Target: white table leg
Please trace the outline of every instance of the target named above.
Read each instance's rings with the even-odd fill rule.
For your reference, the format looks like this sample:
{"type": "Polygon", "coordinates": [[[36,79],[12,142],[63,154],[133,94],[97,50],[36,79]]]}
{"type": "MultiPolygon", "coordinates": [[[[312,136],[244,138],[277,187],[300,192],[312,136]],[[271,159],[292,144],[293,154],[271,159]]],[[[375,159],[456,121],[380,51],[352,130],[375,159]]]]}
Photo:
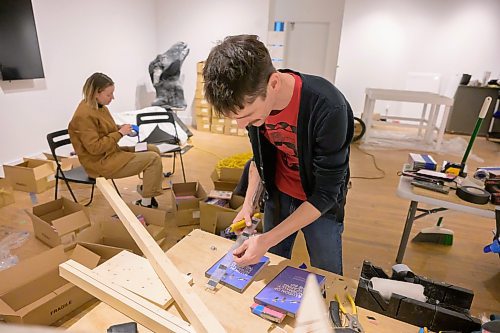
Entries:
{"type": "Polygon", "coordinates": [[[440,105],[436,105],[436,109],[432,119],[432,125],[430,141],[432,144],[434,131],[435,129],[437,134],[438,134],[440,127],[437,126],[437,120],[442,106],[440,105]]]}
{"type": "Polygon", "coordinates": [[[421,117],[421,119],[419,123],[418,132],[418,137],[422,136],[421,135],[422,130],[426,117],[427,108],[427,104],[425,103],[423,106],[421,117]]]}
{"type": "Polygon", "coordinates": [[[365,141],[369,139],[372,125],[373,123],[373,115],[375,103],[375,100],[371,99],[367,94],[365,97],[364,111],[363,109],[362,120],[366,126],[366,131],[363,137],[364,142],[365,141]]]}
{"type": "Polygon", "coordinates": [[[443,140],[445,128],[446,127],[450,109],[451,108],[450,106],[446,106],[444,109],[443,117],[440,125],[435,147],[436,151],[439,151],[441,145],[443,140]]]}
{"type": "Polygon", "coordinates": [[[432,143],[433,124],[432,120],[434,119],[435,114],[437,114],[438,110],[438,108],[436,104],[432,104],[431,107],[430,114],[429,112],[429,117],[427,122],[426,129],[424,137],[424,142],[427,143],[432,143]]]}

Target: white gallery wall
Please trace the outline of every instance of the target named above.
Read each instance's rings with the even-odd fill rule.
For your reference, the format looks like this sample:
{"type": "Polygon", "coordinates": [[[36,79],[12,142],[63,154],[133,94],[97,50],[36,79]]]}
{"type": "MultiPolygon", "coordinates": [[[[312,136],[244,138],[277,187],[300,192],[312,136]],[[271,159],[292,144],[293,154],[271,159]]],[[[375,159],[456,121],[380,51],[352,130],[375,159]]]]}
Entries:
{"type": "Polygon", "coordinates": [[[259,36],[262,41],[266,41],[268,22],[269,0],[222,0],[202,1],[198,0],[168,1],[158,0],[156,16],[157,28],[157,53],[163,53],[175,43],[181,41],[186,42],[190,50],[181,70],[181,75],[184,79],[183,87],[186,100],[188,106],[186,110],[178,112],[179,117],[187,124],[191,124],[193,118],[192,109],[196,85],[196,63],[206,59],[211,49],[219,41],[230,35],[245,34],[254,34],[259,36]]]}
{"type": "Polygon", "coordinates": [[[99,71],[108,74],[116,83],[115,99],[110,106],[111,111],[128,110],[134,109],[138,82],[147,77],[147,66],[156,49],[155,1],[117,0],[97,0],[79,1],[57,0],[32,0],[45,79],[0,82],[0,110],[1,120],[0,141],[0,164],[12,161],[48,150],[46,136],[48,132],[66,128],[82,96],[81,91],[85,79],[94,72],[99,71]]]}
{"type": "MultiPolygon", "coordinates": [[[[410,0],[346,0],[340,48],[336,84],[344,93],[351,103],[354,113],[358,115],[362,112],[364,101],[364,91],[366,87],[397,89],[405,89],[409,73],[441,73],[440,92],[453,95],[455,80],[463,73],[468,73],[480,81],[485,71],[492,71],[492,78],[500,78],[500,0],[422,0],[418,1],[410,0]]],[[[375,112],[384,113],[387,106],[392,114],[399,106],[394,103],[377,103],[375,112]]]]}
{"type": "Polygon", "coordinates": [[[330,29],[328,37],[326,78],[334,81],[349,99],[356,114],[362,113],[365,87],[405,89],[409,73],[441,73],[440,89],[444,91],[452,80],[462,73],[469,73],[480,80],[485,71],[492,71],[492,77],[500,77],[500,19],[500,0],[376,0],[317,0],[309,1],[287,0],[215,0],[211,1],[191,0],[178,1],[166,0],[32,0],[45,75],[45,79],[0,82],[0,104],[1,126],[0,165],[48,150],[45,135],[52,131],[65,128],[81,98],[81,88],[86,77],[98,70],[111,76],[116,83],[115,101],[110,105],[111,112],[122,112],[146,106],[155,96],[146,68],[157,54],[165,52],[172,44],[182,40],[188,44],[190,52],[182,68],[183,85],[188,109],[178,114],[187,124],[191,124],[196,78],[196,62],[205,59],[216,42],[228,35],[246,33],[257,34],[266,42],[268,30],[275,20],[306,22],[328,22],[330,29]],[[338,68],[335,74],[338,51],[338,68]]]}

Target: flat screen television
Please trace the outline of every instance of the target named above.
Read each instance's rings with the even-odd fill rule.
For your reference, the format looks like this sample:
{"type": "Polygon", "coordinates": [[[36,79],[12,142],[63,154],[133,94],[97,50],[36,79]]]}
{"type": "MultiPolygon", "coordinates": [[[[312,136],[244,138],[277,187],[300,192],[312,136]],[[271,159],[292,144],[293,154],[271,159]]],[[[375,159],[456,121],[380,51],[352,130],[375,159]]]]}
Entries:
{"type": "Polygon", "coordinates": [[[36,28],[31,0],[0,0],[0,79],[6,81],[27,79],[44,78],[44,73],[41,58],[36,28]]]}

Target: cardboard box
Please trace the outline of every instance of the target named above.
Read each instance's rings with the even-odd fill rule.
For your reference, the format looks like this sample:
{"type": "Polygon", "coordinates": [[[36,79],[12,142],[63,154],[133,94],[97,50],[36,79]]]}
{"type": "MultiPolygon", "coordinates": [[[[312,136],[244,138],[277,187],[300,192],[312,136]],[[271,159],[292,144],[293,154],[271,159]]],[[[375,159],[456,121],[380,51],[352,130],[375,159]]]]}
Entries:
{"type": "Polygon", "coordinates": [[[205,231],[213,233],[219,234],[220,230],[223,230],[229,226],[234,218],[241,208],[244,201],[244,197],[233,195],[229,202],[229,208],[222,207],[220,206],[209,204],[203,201],[199,202],[200,210],[200,228],[205,231]],[[217,215],[221,213],[232,213],[232,218],[226,216],[223,224],[222,220],[219,226],[217,215]],[[229,221],[229,224],[226,222],[229,221]]]}
{"type": "Polygon", "coordinates": [[[196,125],[198,130],[201,131],[205,131],[209,132],[210,131],[211,119],[208,117],[204,117],[196,116],[196,125]]]}
{"type": "Polygon", "coordinates": [[[240,136],[248,136],[248,131],[244,128],[238,128],[237,135],[240,136]]]}
{"type": "Polygon", "coordinates": [[[177,226],[181,226],[199,224],[200,222],[200,214],[199,203],[207,198],[207,194],[199,182],[188,182],[186,183],[176,183],[172,184],[172,201],[175,214],[175,222],[177,226]]]}
{"type": "MultiPolygon", "coordinates": [[[[61,169],[64,171],[67,171],[77,167],[81,166],[81,164],[78,158],[75,154],[74,156],[57,156],[58,159],[61,165],[61,169]]],[[[54,161],[54,156],[50,153],[43,153],[47,160],[54,161]]]]}
{"type": "Polygon", "coordinates": [[[211,107],[211,106],[207,100],[203,98],[195,98],[194,102],[194,106],[197,107],[211,107]]]}
{"type": "Polygon", "coordinates": [[[197,73],[199,73],[199,74],[203,73],[203,69],[205,64],[205,61],[199,61],[201,62],[197,62],[197,73]]]}
{"type": "Polygon", "coordinates": [[[219,173],[215,168],[211,175],[212,180],[214,184],[214,188],[217,190],[229,191],[233,191],[238,183],[241,177],[243,172],[243,168],[221,168],[219,173]]]}
{"type": "Polygon", "coordinates": [[[197,84],[197,87],[195,91],[195,98],[198,99],[205,99],[205,92],[203,86],[200,88],[199,89],[197,84]]]}
{"type": "Polygon", "coordinates": [[[59,265],[70,258],[84,265],[90,269],[96,267],[100,257],[87,249],[77,248],[69,258],[65,253],[63,247],[59,246],[31,258],[22,261],[16,265],[6,270],[0,271],[0,317],[8,323],[50,325],[76,309],[85,303],[93,299],[91,295],[78,288],[59,276],[59,265]]]}
{"type": "Polygon", "coordinates": [[[226,122],[226,118],[221,118],[213,117],[211,123],[212,125],[216,125],[225,126],[226,122]]]}
{"type": "Polygon", "coordinates": [[[229,135],[238,136],[238,128],[236,127],[231,127],[225,126],[224,133],[224,134],[229,135]]]}
{"type": "Polygon", "coordinates": [[[61,198],[32,207],[32,212],[26,210],[32,221],[35,234],[37,238],[52,248],[62,244],[66,250],[73,248],[76,244],[77,233],[90,226],[91,224],[87,208],[66,198],[61,198]]]}
{"type": "Polygon", "coordinates": [[[197,126],[197,130],[206,132],[210,132],[210,129],[211,125],[206,123],[198,123],[197,126]]]}
{"type": "Polygon", "coordinates": [[[211,118],[212,113],[212,109],[211,106],[204,106],[200,107],[198,106],[196,107],[195,108],[195,114],[197,117],[199,116],[211,118]]]}
{"type": "Polygon", "coordinates": [[[0,179],[0,208],[6,206],[15,202],[14,194],[14,190],[10,182],[5,179],[1,178],[0,179]]]}
{"type": "Polygon", "coordinates": [[[226,118],[224,114],[218,112],[216,108],[212,106],[212,119],[224,119],[226,118]]]}
{"type": "Polygon", "coordinates": [[[199,90],[204,91],[205,87],[204,77],[203,77],[202,73],[198,73],[197,75],[196,86],[196,90],[199,90]]]}
{"type": "Polygon", "coordinates": [[[237,136],[238,134],[238,125],[236,120],[235,119],[225,118],[225,125],[224,134],[228,135],[232,135],[237,136]]]}
{"type": "Polygon", "coordinates": [[[53,161],[33,159],[24,159],[24,162],[14,165],[3,165],[5,177],[13,186],[15,190],[27,192],[41,193],[54,186],[55,184],[55,175],[56,165],[53,161]]]}
{"type": "MultiPolygon", "coordinates": [[[[139,255],[144,255],[123,224],[118,218],[110,215],[109,217],[96,222],[89,228],[77,235],[77,240],[78,244],[83,246],[92,251],[100,255],[103,260],[107,260],[118,253],[124,250],[129,250],[139,255]]],[[[142,215],[148,225],[145,227],[149,234],[159,243],[165,238],[166,234],[165,226],[166,216],[166,212],[162,210],[143,207],[132,204],[127,204],[135,215],[142,215]]]]}
{"type": "Polygon", "coordinates": [[[215,124],[212,122],[210,130],[212,133],[223,134],[224,134],[224,125],[216,124],[215,124]]]}

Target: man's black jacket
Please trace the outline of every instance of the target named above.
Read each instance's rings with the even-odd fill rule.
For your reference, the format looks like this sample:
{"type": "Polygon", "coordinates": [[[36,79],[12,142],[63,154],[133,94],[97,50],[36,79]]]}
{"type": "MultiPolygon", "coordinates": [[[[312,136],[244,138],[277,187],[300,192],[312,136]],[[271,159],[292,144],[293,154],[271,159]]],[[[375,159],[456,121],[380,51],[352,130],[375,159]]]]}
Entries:
{"type": "MultiPolygon", "coordinates": [[[[321,77],[293,72],[301,77],[302,81],[302,86],[297,126],[297,148],[299,163],[299,171],[302,185],[308,201],[323,214],[332,213],[336,215],[339,222],[343,222],[344,212],[345,196],[347,192],[347,184],[349,180],[349,147],[353,134],[353,114],[349,104],[341,92],[329,82],[321,77]]],[[[276,192],[275,182],[276,160],[277,153],[276,148],[262,134],[262,127],[249,126],[248,130],[254,156],[254,160],[261,178],[270,197],[276,192]]],[[[283,72],[292,72],[291,70],[279,70],[283,72]]]]}

